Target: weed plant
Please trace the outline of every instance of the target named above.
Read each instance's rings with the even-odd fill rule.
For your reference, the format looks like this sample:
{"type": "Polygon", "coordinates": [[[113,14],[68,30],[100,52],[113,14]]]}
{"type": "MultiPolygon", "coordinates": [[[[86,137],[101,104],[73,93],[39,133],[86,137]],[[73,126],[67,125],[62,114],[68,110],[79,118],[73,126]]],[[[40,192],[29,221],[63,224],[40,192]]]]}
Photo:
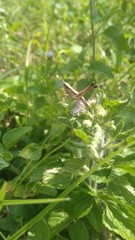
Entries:
{"type": "Polygon", "coordinates": [[[104,0],[88,1],[65,1],[61,0],[17,1],[3,0],[1,4],[0,12],[1,46],[0,103],[0,135],[1,139],[0,148],[0,199],[1,207],[0,230],[0,239],[15,240],[102,240],[118,240],[122,239],[135,240],[135,119],[134,56],[135,51],[134,44],[134,35],[135,10],[133,1],[108,1],[104,0]],[[84,106],[80,100],[66,95],[63,84],[63,79],[79,92],[94,81],[98,87],[89,92],[84,96],[89,106],[84,106]]]}

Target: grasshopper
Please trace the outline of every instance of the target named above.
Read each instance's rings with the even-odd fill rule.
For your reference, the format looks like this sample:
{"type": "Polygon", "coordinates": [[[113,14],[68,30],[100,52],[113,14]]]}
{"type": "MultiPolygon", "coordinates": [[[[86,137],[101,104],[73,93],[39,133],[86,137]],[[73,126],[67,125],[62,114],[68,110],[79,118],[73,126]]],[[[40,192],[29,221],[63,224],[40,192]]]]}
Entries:
{"type": "Polygon", "coordinates": [[[73,88],[67,83],[63,80],[63,83],[66,93],[70,96],[76,99],[76,100],[80,100],[87,106],[89,106],[87,102],[83,96],[83,95],[87,93],[91,90],[98,87],[97,86],[93,81],[88,87],[87,87],[81,91],[79,92],[77,91],[73,88]]]}

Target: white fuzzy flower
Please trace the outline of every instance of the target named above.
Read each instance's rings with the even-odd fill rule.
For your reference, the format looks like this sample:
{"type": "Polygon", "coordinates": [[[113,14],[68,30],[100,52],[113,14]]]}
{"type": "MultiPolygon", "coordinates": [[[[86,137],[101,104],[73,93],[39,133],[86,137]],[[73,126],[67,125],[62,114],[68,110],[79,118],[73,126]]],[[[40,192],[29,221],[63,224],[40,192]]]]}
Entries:
{"type": "Polygon", "coordinates": [[[92,122],[89,120],[84,120],[83,123],[84,126],[88,128],[91,128],[92,126],[92,122]]]}
{"type": "Polygon", "coordinates": [[[97,105],[96,107],[97,115],[103,117],[105,117],[107,113],[105,109],[100,105],[97,105]]]}

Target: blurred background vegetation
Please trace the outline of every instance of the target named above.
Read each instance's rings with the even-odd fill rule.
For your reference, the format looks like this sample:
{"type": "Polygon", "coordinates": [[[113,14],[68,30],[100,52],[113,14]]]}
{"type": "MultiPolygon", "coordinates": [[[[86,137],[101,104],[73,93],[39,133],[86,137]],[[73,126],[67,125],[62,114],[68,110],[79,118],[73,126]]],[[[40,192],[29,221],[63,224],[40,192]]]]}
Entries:
{"type": "MultiPolygon", "coordinates": [[[[105,89],[105,94],[112,99],[120,97],[124,99],[132,88],[134,75],[134,17],[134,3],[123,0],[118,2],[114,0],[111,4],[107,1],[96,1],[92,14],[92,19],[94,27],[94,32],[92,34],[90,1],[80,1],[76,2],[66,1],[25,1],[21,3],[17,1],[12,2],[7,0],[1,2],[1,93],[5,93],[1,98],[1,105],[3,105],[3,99],[6,93],[7,106],[4,106],[5,110],[2,109],[1,114],[11,105],[10,110],[18,109],[23,112],[26,108],[29,100],[32,106],[28,110],[34,110],[34,104],[38,105],[43,104],[47,100],[39,98],[39,95],[56,95],[58,99],[61,99],[62,77],[73,86],[80,90],[94,80],[98,83],[101,92],[105,89]],[[95,42],[93,47],[93,37],[95,42]],[[27,87],[27,95],[25,91],[27,87]]],[[[129,109],[130,118],[134,124],[134,118],[132,115],[132,109],[129,109]]]]}
{"type": "MultiPolygon", "coordinates": [[[[56,197],[63,190],[68,188],[72,182],[88,170],[87,168],[82,170],[85,164],[89,168],[115,150],[122,149],[124,141],[131,144],[134,139],[135,109],[135,92],[134,88],[135,66],[135,2],[126,0],[113,1],[101,0],[94,1],[84,0],[75,1],[67,0],[40,0],[36,1],[28,0],[20,1],[2,0],[0,4],[0,69],[0,105],[1,165],[0,169],[1,173],[0,183],[2,187],[4,181],[8,182],[8,198],[35,198],[56,197]],[[70,115],[70,106],[65,103],[65,92],[63,88],[63,79],[79,91],[86,87],[94,81],[99,87],[86,95],[86,99],[92,99],[93,104],[89,112],[78,117],[70,115]],[[49,169],[54,169],[49,173],[49,169]]],[[[72,193],[73,203],[80,207],[78,198],[84,197],[93,204],[92,210],[85,220],[81,219],[92,206],[87,206],[87,201],[83,200],[85,207],[74,215],[63,223],[57,222],[58,226],[54,226],[50,219],[55,217],[64,207],[63,205],[47,217],[49,226],[52,232],[44,222],[40,223],[47,231],[46,239],[69,239],[73,240],[104,239],[134,239],[133,215],[131,219],[132,224],[126,222],[126,227],[133,233],[127,238],[111,224],[109,226],[104,212],[103,219],[105,226],[109,229],[104,231],[101,218],[102,203],[106,197],[92,191],[90,200],[87,193],[88,182],[84,182],[77,192],[72,193]],[[79,219],[72,227],[71,223],[77,218],[79,219]],[[82,227],[82,235],[76,231],[82,227]],[[93,216],[95,212],[100,214],[97,218],[93,216]],[[90,239],[87,228],[91,233],[90,239]],[[63,231],[63,235],[58,234],[63,231]]],[[[23,225],[38,214],[42,208],[31,205],[30,217],[26,214],[27,209],[20,210],[19,220],[11,207],[7,211],[10,217],[3,219],[0,225],[2,239],[13,234],[23,225]],[[9,230],[10,223],[15,224],[14,228],[9,230]]],[[[112,170],[113,182],[108,191],[114,191],[114,184],[118,179],[113,178],[114,171],[108,166],[98,171],[98,167],[94,176],[90,185],[97,190],[97,183],[101,184],[99,188],[106,190],[107,182],[112,170]]],[[[67,212],[72,215],[72,203],[67,206],[67,212]]],[[[123,177],[118,187],[126,194],[123,190],[122,182],[127,180],[123,177]]],[[[29,235],[19,239],[37,239],[29,235]]],[[[132,173],[129,182],[133,186],[134,179],[132,173]]],[[[127,156],[125,161],[126,150],[122,156],[125,162],[129,160],[127,156]]],[[[135,149],[129,149],[128,153],[133,154],[135,149]]],[[[66,217],[66,215],[59,215],[59,218],[66,217]]],[[[33,228],[32,232],[38,231],[33,228]]],[[[12,240],[16,238],[8,237],[12,240]]],[[[123,205],[120,210],[123,211],[123,205]]]]}

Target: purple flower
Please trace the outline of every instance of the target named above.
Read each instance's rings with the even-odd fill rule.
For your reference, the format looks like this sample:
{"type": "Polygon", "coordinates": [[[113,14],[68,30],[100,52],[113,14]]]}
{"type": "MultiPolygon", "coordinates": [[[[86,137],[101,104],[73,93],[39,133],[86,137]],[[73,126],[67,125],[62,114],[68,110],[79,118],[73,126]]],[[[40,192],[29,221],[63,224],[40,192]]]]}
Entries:
{"type": "Polygon", "coordinates": [[[74,100],[74,105],[76,105],[72,108],[71,113],[71,114],[75,116],[75,115],[79,116],[81,114],[79,113],[85,112],[85,106],[82,100],[80,99],[75,101],[74,100]]]}
{"type": "Polygon", "coordinates": [[[54,54],[52,50],[45,52],[45,56],[50,57],[50,59],[53,55],[54,54]]]}

